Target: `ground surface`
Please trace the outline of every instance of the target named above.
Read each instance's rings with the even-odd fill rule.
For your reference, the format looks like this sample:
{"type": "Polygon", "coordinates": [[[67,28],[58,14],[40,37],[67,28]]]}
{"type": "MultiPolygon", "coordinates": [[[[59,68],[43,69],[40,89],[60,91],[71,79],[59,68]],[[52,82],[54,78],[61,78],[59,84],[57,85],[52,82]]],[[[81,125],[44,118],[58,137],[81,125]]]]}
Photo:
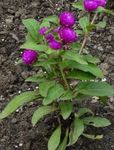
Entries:
{"type": "MultiPolygon", "coordinates": [[[[50,5],[44,0],[1,0],[0,3],[0,111],[2,110],[12,96],[17,94],[23,91],[29,90],[35,87],[37,85],[33,85],[24,83],[24,79],[29,75],[34,74],[35,70],[33,70],[29,67],[22,66],[16,66],[15,61],[18,56],[18,51],[19,46],[24,40],[25,30],[22,24],[21,20],[25,18],[30,18],[37,17],[42,18],[43,16],[53,14],[52,9],[50,9],[50,5]]],[[[29,104],[29,105],[20,109],[14,114],[10,117],[1,122],[0,123],[0,150],[47,150],[47,141],[51,132],[50,124],[53,128],[52,122],[45,120],[36,126],[38,127],[33,128],[30,121],[31,119],[31,115],[34,110],[34,107],[38,104],[29,104]]],[[[107,20],[108,24],[107,28],[102,30],[97,30],[97,34],[93,33],[92,38],[93,43],[87,45],[93,54],[98,56],[101,60],[101,66],[106,76],[108,81],[114,86],[114,18],[105,16],[99,16],[100,21],[103,17],[103,19],[107,20]]],[[[75,146],[68,148],[68,150],[76,150],[74,149],[83,150],[114,150],[114,110],[113,108],[114,100],[112,96],[109,101],[110,103],[110,108],[107,104],[107,106],[98,105],[95,101],[90,104],[94,111],[98,114],[105,116],[111,120],[112,124],[110,127],[96,131],[95,132],[99,133],[104,134],[103,140],[97,141],[93,141],[82,138],[79,141],[75,146]]],[[[69,9],[69,5],[67,2],[64,9],[69,9]]],[[[56,6],[57,10],[60,2],[59,0],[56,6]]],[[[109,4],[112,8],[113,10],[113,5],[109,4]]]]}

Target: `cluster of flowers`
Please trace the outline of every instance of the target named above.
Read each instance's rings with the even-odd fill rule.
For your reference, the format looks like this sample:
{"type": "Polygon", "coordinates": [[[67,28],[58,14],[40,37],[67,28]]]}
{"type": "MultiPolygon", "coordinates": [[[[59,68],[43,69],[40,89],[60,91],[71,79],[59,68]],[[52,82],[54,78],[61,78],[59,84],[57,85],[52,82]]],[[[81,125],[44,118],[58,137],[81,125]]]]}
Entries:
{"type": "Polygon", "coordinates": [[[106,0],[85,0],[84,2],[84,6],[85,10],[90,11],[88,12],[94,11],[99,7],[105,7],[107,2],[106,0]]]}
{"type": "Polygon", "coordinates": [[[55,28],[53,31],[50,32],[52,33],[48,32],[49,28],[47,27],[42,27],[39,31],[40,35],[44,36],[44,37],[49,45],[50,47],[51,48],[55,50],[57,50],[62,49],[63,45],[69,43],[76,42],[78,38],[77,34],[76,33],[73,28],[74,25],[76,20],[75,19],[74,15],[72,13],[68,12],[64,11],[66,12],[62,12],[59,17],[59,20],[60,26],[55,28]]]}
{"type": "MultiPolygon", "coordinates": [[[[74,31],[73,27],[76,21],[76,20],[73,14],[65,11],[66,12],[62,12],[59,16],[59,23],[60,23],[59,27],[57,27],[52,31],[50,33],[50,29],[48,27],[44,27],[40,28],[39,33],[39,34],[43,36],[47,43],[50,47],[51,49],[58,50],[62,49],[65,44],[75,42],[78,40],[78,36],[76,32],[74,31]]],[[[106,3],[106,0],[84,0],[84,6],[85,10],[89,12],[94,11],[99,7],[105,7],[106,3]]],[[[38,54],[37,52],[29,49],[25,49],[22,55],[22,57],[23,63],[27,65],[34,63],[37,60],[38,54]]]]}
{"type": "MultiPolygon", "coordinates": [[[[55,28],[53,31],[49,32],[51,28],[45,27],[40,28],[39,33],[40,35],[44,36],[45,39],[47,43],[51,49],[58,50],[62,49],[63,46],[68,43],[76,42],[78,38],[78,36],[76,32],[74,31],[73,27],[76,21],[75,17],[72,13],[65,11],[66,12],[62,12],[59,16],[59,20],[60,26],[55,28]]],[[[25,64],[29,64],[27,65],[34,63],[36,60],[38,56],[38,53],[32,50],[26,49],[28,50],[24,50],[22,57],[22,59],[24,63],[25,64]]]]}

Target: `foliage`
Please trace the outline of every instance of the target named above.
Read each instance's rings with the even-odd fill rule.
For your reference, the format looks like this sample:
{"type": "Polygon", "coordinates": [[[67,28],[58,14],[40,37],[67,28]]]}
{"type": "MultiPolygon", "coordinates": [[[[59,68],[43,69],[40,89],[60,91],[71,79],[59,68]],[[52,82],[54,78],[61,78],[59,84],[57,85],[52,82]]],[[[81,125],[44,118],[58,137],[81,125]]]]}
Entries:
{"type": "MultiPolygon", "coordinates": [[[[89,54],[83,52],[87,39],[93,29],[98,28],[105,28],[107,22],[101,21],[94,24],[96,14],[103,13],[113,14],[111,11],[101,7],[94,11],[95,15],[93,20],[91,22],[90,12],[88,15],[83,6],[83,2],[76,2],[78,3],[73,3],[73,7],[80,10],[85,12],[83,16],[79,20],[79,28],[75,25],[73,28],[78,32],[80,36],[84,36],[84,41],[81,47],[81,42],[72,43],[70,42],[65,45],[61,39],[62,48],[58,50],[53,48],[49,46],[49,41],[46,41],[46,37],[49,33],[53,33],[53,35],[56,40],[60,41],[58,34],[52,31],[60,26],[59,19],[57,15],[47,17],[42,20],[42,22],[38,22],[33,19],[29,19],[23,20],[23,23],[27,29],[28,33],[27,34],[25,43],[20,47],[21,50],[26,49],[32,49],[38,53],[38,59],[34,62],[33,67],[38,67],[41,71],[35,75],[30,77],[25,80],[28,82],[34,82],[39,85],[39,89],[32,91],[23,93],[18,96],[14,97],[0,114],[0,119],[6,118],[19,107],[27,103],[35,100],[39,100],[42,102],[42,106],[38,107],[35,111],[32,117],[32,122],[33,126],[47,115],[54,113],[54,115],[57,115],[58,121],[58,125],[52,134],[49,140],[48,145],[48,150],[65,150],[67,146],[75,144],[81,135],[91,139],[98,139],[102,138],[102,135],[97,135],[97,136],[85,133],[87,126],[100,127],[105,127],[111,124],[109,120],[105,118],[96,116],[94,114],[89,108],[82,108],[80,103],[80,107],[76,112],[74,103],[76,103],[87,97],[92,98],[90,97],[96,96],[102,98],[113,95],[114,94],[114,90],[111,85],[105,82],[99,81],[104,77],[102,70],[98,66],[100,60],[97,58],[89,54]],[[63,127],[62,122],[68,119],[70,123],[68,127],[63,127]],[[42,36],[38,31],[43,27],[45,27],[45,35],[42,36]],[[72,85],[72,81],[75,81],[77,83],[72,85]],[[63,133],[62,131],[66,131],[63,133]]],[[[44,30],[41,32],[44,34],[44,30]]]]}

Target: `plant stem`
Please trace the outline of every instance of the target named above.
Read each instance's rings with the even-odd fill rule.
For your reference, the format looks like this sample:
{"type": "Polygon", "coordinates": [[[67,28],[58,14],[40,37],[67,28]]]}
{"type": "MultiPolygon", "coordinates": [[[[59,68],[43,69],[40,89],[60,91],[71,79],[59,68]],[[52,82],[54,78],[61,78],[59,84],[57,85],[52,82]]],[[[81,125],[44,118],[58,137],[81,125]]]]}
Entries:
{"type": "MultiPolygon", "coordinates": [[[[81,54],[85,46],[88,39],[89,33],[85,33],[84,40],[83,39],[82,45],[80,49],[79,54],[81,54]]],[[[93,18],[91,22],[91,25],[94,24],[95,21],[97,17],[98,13],[96,13],[93,18]]]]}
{"type": "Polygon", "coordinates": [[[66,79],[65,75],[61,66],[59,64],[60,71],[65,85],[68,90],[70,89],[70,88],[66,79]]]}

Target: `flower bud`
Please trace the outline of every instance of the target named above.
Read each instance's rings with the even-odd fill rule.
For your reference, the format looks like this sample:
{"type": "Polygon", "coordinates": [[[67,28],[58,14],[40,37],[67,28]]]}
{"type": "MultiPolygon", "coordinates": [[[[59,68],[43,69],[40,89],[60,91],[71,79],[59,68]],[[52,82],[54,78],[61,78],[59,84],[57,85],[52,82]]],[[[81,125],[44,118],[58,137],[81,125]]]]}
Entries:
{"type": "Polygon", "coordinates": [[[105,1],[107,0],[95,0],[93,1],[97,2],[98,6],[105,7],[107,2],[105,1]]]}
{"type": "Polygon", "coordinates": [[[55,40],[53,40],[50,42],[49,43],[50,48],[55,49],[53,50],[58,50],[62,48],[62,44],[59,42],[55,40]]]}
{"type": "Polygon", "coordinates": [[[62,27],[59,32],[60,38],[64,41],[62,42],[69,43],[76,42],[78,38],[78,36],[75,31],[71,28],[66,27],[62,27]]]}
{"type": "Polygon", "coordinates": [[[29,65],[34,63],[37,59],[38,54],[37,53],[36,51],[28,49],[24,50],[24,51],[22,55],[22,59],[24,64],[29,65]]]}
{"type": "Polygon", "coordinates": [[[39,29],[39,34],[44,36],[47,31],[48,31],[48,27],[43,27],[39,29]]]}
{"type": "Polygon", "coordinates": [[[84,2],[84,6],[85,10],[89,11],[87,12],[95,11],[98,7],[98,3],[94,0],[85,0],[84,2]]]}
{"type": "Polygon", "coordinates": [[[46,42],[50,42],[54,39],[54,35],[52,33],[48,33],[45,37],[45,39],[48,41],[46,42]]]}
{"type": "Polygon", "coordinates": [[[65,11],[66,12],[62,12],[59,17],[60,23],[62,26],[68,27],[72,27],[75,23],[76,20],[75,19],[74,15],[72,13],[65,11]]]}

